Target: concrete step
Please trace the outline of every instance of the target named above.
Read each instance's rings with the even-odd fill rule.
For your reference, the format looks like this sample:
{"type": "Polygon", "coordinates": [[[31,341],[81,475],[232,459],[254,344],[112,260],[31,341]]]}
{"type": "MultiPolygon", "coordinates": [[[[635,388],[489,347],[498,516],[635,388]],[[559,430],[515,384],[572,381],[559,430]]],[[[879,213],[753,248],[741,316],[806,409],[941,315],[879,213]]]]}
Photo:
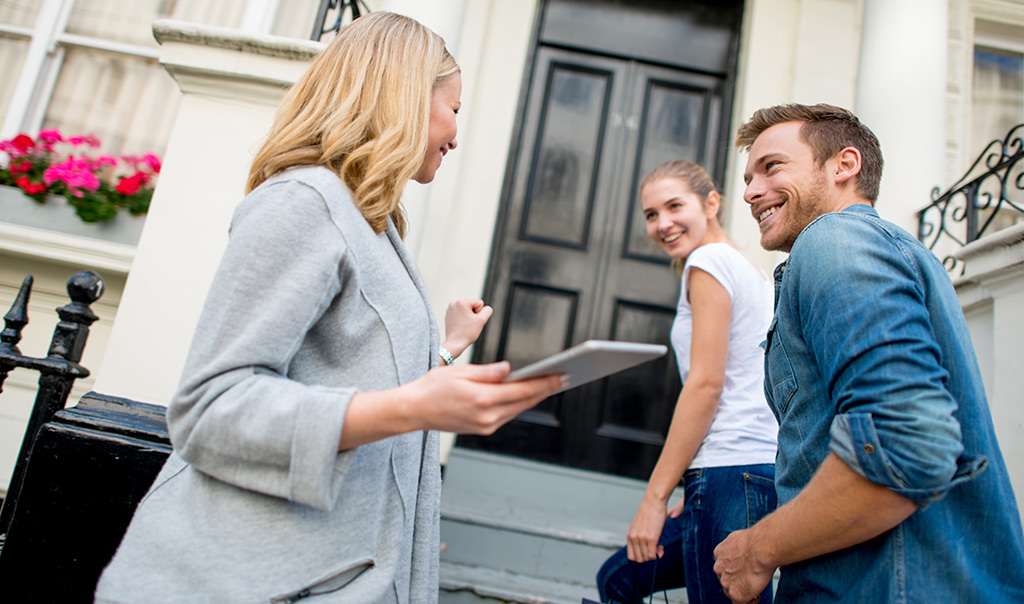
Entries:
{"type": "MultiPolygon", "coordinates": [[[[607,557],[624,544],[625,533],[643,493],[645,482],[455,447],[446,467],[442,499],[441,603],[449,604],[492,601],[556,604],[579,604],[583,597],[597,600],[595,574],[607,557]]],[[[670,595],[670,601],[685,602],[685,592],[670,595]]]]}
{"type": "Polygon", "coordinates": [[[444,604],[475,604],[500,602],[522,604],[580,604],[583,597],[596,601],[598,597],[594,588],[523,575],[505,570],[441,561],[441,580],[440,602],[444,604]]]}

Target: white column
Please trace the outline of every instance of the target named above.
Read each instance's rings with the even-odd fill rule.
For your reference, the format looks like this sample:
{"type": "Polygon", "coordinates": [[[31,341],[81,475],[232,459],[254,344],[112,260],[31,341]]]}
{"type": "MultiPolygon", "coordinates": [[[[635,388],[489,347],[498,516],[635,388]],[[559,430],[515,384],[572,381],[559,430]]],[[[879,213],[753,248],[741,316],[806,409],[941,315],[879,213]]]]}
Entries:
{"type": "Polygon", "coordinates": [[[945,178],[946,144],[946,108],[948,21],[948,0],[865,0],[861,49],[855,112],[880,140],[885,165],[877,209],[882,216],[915,233],[917,228],[916,211],[928,205],[932,188],[943,184],[945,178]]]}
{"type": "Polygon", "coordinates": [[[156,21],[153,32],[162,46],[161,62],[176,80],[183,96],[165,156],[162,171],[95,386],[97,392],[165,405],[175,390],[206,293],[227,241],[227,229],[232,211],[242,197],[252,155],[271,124],[273,113],[286,88],[302,74],[312,56],[323,46],[319,43],[244,33],[237,30],[172,21],[156,21]]]}

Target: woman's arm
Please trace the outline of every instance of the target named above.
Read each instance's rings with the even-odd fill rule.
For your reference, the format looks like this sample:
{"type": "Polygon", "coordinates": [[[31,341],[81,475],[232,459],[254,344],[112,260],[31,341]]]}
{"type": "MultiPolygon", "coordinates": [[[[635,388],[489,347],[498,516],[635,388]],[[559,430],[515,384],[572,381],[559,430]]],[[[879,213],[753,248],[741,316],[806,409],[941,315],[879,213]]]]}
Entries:
{"type": "Polygon", "coordinates": [[[396,388],[381,391],[356,393],[352,397],[347,410],[338,449],[346,450],[398,434],[419,430],[437,430],[457,433],[489,435],[519,414],[534,406],[564,386],[565,377],[560,374],[506,383],[500,382],[509,374],[510,366],[506,361],[484,365],[464,365],[435,368],[419,379],[396,388]]]}
{"type": "Polygon", "coordinates": [[[707,434],[717,410],[725,380],[732,306],[729,294],[715,278],[701,269],[693,268],[689,272],[688,290],[693,319],[690,372],[678,399],[664,447],[650,479],[644,497],[627,533],[627,549],[630,560],[642,562],[658,557],[658,540],[666,518],[668,500],[707,434]]]}

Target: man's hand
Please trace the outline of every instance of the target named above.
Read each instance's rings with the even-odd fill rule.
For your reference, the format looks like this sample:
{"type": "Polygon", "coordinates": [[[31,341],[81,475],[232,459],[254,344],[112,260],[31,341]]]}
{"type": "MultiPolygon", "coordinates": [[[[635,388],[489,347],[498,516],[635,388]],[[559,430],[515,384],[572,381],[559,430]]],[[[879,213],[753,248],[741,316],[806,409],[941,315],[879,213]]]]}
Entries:
{"type": "Polygon", "coordinates": [[[751,529],[734,531],[717,546],[714,552],[715,561],[714,570],[719,579],[725,593],[734,603],[743,604],[759,601],[761,592],[770,584],[776,568],[763,566],[756,559],[751,529]]]}

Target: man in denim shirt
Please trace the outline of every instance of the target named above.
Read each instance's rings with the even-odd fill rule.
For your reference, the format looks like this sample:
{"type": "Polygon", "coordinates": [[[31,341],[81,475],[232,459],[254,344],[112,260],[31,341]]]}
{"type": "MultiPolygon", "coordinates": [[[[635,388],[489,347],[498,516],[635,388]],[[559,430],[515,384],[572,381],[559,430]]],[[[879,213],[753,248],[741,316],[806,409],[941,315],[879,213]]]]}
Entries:
{"type": "Polygon", "coordinates": [[[749,150],[744,198],[760,226],[762,247],[790,252],[790,258],[775,270],[776,313],[765,343],[766,397],[780,423],[776,483],[780,508],[749,529],[734,532],[716,548],[716,570],[727,595],[737,602],[752,602],[779,566],[778,602],[937,603],[1024,602],[1024,540],[1018,509],[996,438],[971,340],[957,296],[941,263],[911,235],[878,217],[874,207],[883,165],[876,136],[848,111],[825,105],[789,105],[762,109],[740,128],[736,144],[749,150]]]}

